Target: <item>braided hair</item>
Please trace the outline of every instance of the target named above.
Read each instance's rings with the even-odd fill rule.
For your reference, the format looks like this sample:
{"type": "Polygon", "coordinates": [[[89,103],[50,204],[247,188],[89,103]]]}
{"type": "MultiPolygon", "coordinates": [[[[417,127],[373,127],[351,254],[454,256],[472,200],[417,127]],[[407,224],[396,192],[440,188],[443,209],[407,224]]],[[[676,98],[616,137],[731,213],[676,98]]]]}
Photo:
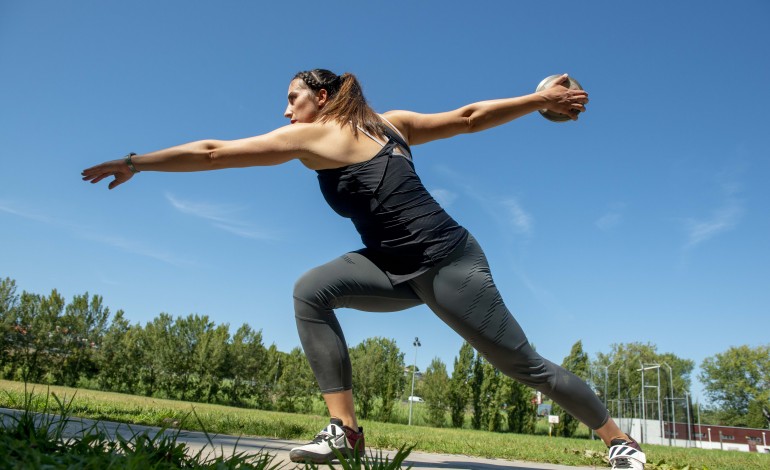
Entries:
{"type": "Polygon", "coordinates": [[[296,73],[293,79],[301,79],[311,91],[317,92],[323,89],[327,91],[328,97],[328,102],[321,110],[318,117],[319,122],[335,121],[343,126],[350,126],[353,133],[357,137],[359,127],[372,134],[382,136],[384,125],[378,115],[368,104],[365,98],[360,84],[355,76],[349,73],[338,75],[326,69],[315,69],[296,73]]]}

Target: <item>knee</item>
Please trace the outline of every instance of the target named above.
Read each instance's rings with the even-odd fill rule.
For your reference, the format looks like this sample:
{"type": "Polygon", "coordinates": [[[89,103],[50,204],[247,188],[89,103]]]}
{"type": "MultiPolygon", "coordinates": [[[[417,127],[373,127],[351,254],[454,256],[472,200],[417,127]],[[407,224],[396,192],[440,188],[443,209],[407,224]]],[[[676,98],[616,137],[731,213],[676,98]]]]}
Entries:
{"type": "Polygon", "coordinates": [[[313,308],[319,308],[324,309],[331,308],[331,298],[328,285],[325,281],[318,268],[314,268],[303,274],[295,283],[293,291],[293,296],[295,304],[295,311],[300,309],[304,304],[313,308]]]}
{"type": "Polygon", "coordinates": [[[512,378],[522,383],[531,387],[537,388],[549,382],[553,374],[548,362],[540,355],[527,343],[504,358],[496,358],[492,363],[502,372],[512,378]]]}

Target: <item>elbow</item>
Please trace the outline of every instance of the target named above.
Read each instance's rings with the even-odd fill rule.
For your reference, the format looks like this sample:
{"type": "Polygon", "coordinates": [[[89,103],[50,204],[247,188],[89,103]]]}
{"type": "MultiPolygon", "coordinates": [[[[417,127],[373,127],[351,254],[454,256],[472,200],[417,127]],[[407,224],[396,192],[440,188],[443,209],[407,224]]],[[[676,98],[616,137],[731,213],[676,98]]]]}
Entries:
{"type": "Polygon", "coordinates": [[[466,133],[474,133],[482,130],[485,128],[483,124],[485,120],[484,113],[479,110],[470,109],[462,115],[463,121],[463,126],[466,133]]]}
{"type": "Polygon", "coordinates": [[[202,148],[202,157],[205,164],[209,169],[217,169],[224,168],[225,166],[223,155],[223,144],[221,141],[211,140],[206,140],[201,142],[202,148]]]}
{"type": "Polygon", "coordinates": [[[474,116],[471,116],[464,118],[464,123],[465,133],[472,133],[476,132],[480,130],[478,120],[473,117],[474,116]]]}

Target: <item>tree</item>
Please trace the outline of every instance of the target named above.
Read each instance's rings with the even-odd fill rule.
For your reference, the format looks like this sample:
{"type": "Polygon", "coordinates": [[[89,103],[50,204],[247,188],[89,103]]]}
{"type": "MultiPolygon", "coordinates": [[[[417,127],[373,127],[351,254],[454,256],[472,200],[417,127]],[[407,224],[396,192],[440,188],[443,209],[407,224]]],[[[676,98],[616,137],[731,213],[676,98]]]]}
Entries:
{"type": "Polygon", "coordinates": [[[504,382],[504,390],[507,394],[505,399],[508,422],[508,431],[517,433],[528,434],[534,434],[536,423],[536,405],[533,400],[534,396],[533,389],[506,376],[504,382]]]}
{"type": "Polygon", "coordinates": [[[16,285],[15,281],[9,278],[0,280],[0,362],[3,366],[0,370],[0,378],[10,374],[12,369],[11,358],[13,357],[15,344],[14,341],[19,297],[16,293],[16,285]]]}
{"type": "Polygon", "coordinates": [[[746,419],[746,425],[751,428],[770,429],[770,402],[770,390],[765,390],[749,403],[746,419]]]}
{"type": "Polygon", "coordinates": [[[202,316],[199,321],[199,338],[195,348],[194,375],[195,380],[193,397],[196,401],[213,402],[217,401],[217,395],[222,383],[226,368],[227,350],[230,337],[229,330],[229,324],[216,325],[208,320],[208,316],[202,316]]]}
{"type": "Polygon", "coordinates": [[[280,358],[281,372],[277,382],[276,393],[276,406],[279,411],[292,412],[309,412],[312,408],[313,397],[317,396],[319,392],[316,381],[306,357],[300,348],[296,347],[288,354],[282,353],[280,358]]]}
{"type": "Polygon", "coordinates": [[[278,379],[280,376],[282,371],[281,362],[281,358],[286,354],[280,351],[273,342],[268,349],[267,347],[266,356],[267,380],[267,392],[270,398],[270,404],[277,403],[277,389],[278,379]]]}
{"type": "Polygon", "coordinates": [[[375,402],[378,398],[381,404],[379,418],[385,421],[389,419],[395,402],[401,394],[405,386],[404,367],[404,355],[399,349],[394,340],[376,337],[365,340],[350,350],[350,354],[353,371],[353,392],[358,403],[360,414],[363,419],[368,418],[373,410],[375,402]]]}
{"type": "Polygon", "coordinates": [[[448,404],[448,391],[449,380],[445,364],[438,358],[434,358],[424,374],[422,380],[422,396],[425,400],[428,413],[428,420],[429,424],[435,427],[443,427],[445,424],[445,417],[448,404]]]}
{"type": "Polygon", "coordinates": [[[226,356],[226,346],[229,339],[229,325],[216,326],[208,317],[195,314],[177,318],[169,328],[167,338],[170,348],[160,344],[164,361],[163,367],[170,380],[169,392],[172,396],[183,400],[188,399],[199,401],[211,401],[217,393],[226,356]]]}
{"type": "MultiPolygon", "coordinates": [[[[641,395],[641,374],[639,370],[643,362],[645,365],[660,364],[660,378],[661,396],[669,396],[671,387],[667,365],[671,367],[675,398],[684,398],[685,392],[689,391],[691,382],[690,377],[695,364],[692,360],[682,359],[671,353],[658,354],[656,345],[649,343],[636,343],[612,344],[612,350],[609,354],[597,353],[597,360],[591,363],[591,373],[596,391],[603,401],[606,397],[608,408],[618,402],[627,409],[627,413],[631,413],[629,407],[639,405],[636,401],[641,395]],[[619,398],[617,390],[622,392],[619,398]],[[618,370],[620,374],[618,385],[618,370]]],[[[675,411],[677,419],[685,416],[686,412],[683,400],[678,400],[677,405],[681,410],[675,411]]],[[[654,370],[647,370],[645,376],[645,385],[652,385],[651,375],[658,372],[654,370]]],[[[647,416],[655,416],[657,412],[657,405],[648,409],[647,416]]],[[[664,407],[664,417],[670,413],[669,407],[664,407]]],[[[654,382],[657,386],[657,377],[654,382]]]]}
{"type": "MultiPolygon", "coordinates": [[[[578,340],[572,347],[569,355],[562,361],[562,367],[584,380],[588,380],[589,362],[588,354],[583,351],[582,341],[578,340]]],[[[576,419],[557,404],[555,404],[551,413],[559,415],[559,423],[554,428],[554,432],[556,436],[570,437],[574,435],[580,422],[576,419]]]]}
{"type": "Polygon", "coordinates": [[[471,424],[473,429],[481,429],[482,423],[483,406],[482,387],[484,380],[484,360],[478,353],[473,363],[471,386],[471,403],[473,411],[472,421],[471,424]]]}
{"type": "Polygon", "coordinates": [[[228,390],[228,398],[232,403],[241,404],[248,398],[253,399],[257,406],[262,407],[267,404],[267,391],[272,382],[269,375],[270,371],[266,349],[263,344],[261,331],[255,331],[247,324],[243,324],[236,332],[229,347],[227,363],[228,370],[227,375],[232,381],[228,390]]]}
{"type": "Polygon", "coordinates": [[[494,432],[500,431],[502,426],[502,411],[506,396],[508,391],[504,387],[506,384],[504,380],[505,376],[490,363],[484,359],[483,366],[483,380],[480,393],[481,402],[480,406],[481,410],[481,420],[480,424],[481,428],[494,432]]]}
{"type": "MultiPolygon", "coordinates": [[[[760,346],[754,348],[745,345],[737,347],[732,347],[723,353],[705,359],[701,365],[701,373],[699,377],[704,386],[705,391],[711,402],[720,407],[721,411],[721,421],[725,424],[743,426],[748,424],[748,415],[751,404],[757,402],[752,408],[762,407],[762,402],[767,400],[767,392],[770,388],[770,345],[760,346]]],[[[753,410],[755,415],[759,410],[753,410]]]]}
{"type": "Polygon", "coordinates": [[[473,373],[474,351],[468,342],[463,342],[459,354],[454,361],[454,369],[449,383],[448,396],[452,426],[460,429],[464,423],[466,409],[471,398],[471,385],[473,378],[473,373]]]}
{"type": "Polygon", "coordinates": [[[146,324],[139,339],[141,346],[146,352],[147,359],[142,370],[140,383],[145,394],[149,396],[164,396],[172,398],[176,398],[174,382],[175,371],[174,366],[175,361],[180,352],[172,341],[171,329],[173,324],[173,319],[168,313],[160,313],[158,317],[146,324]]]}
{"type": "Polygon", "coordinates": [[[64,307],[64,298],[54,289],[48,297],[22,292],[16,314],[12,339],[14,343],[14,358],[15,378],[30,382],[40,382],[44,380],[49,383],[55,383],[54,372],[59,370],[63,356],[66,352],[57,343],[57,330],[55,329],[64,307]]]}
{"type": "Polygon", "coordinates": [[[97,363],[99,370],[97,380],[101,389],[111,391],[134,394],[139,390],[139,384],[142,368],[145,361],[145,352],[141,345],[141,337],[142,331],[140,326],[132,326],[124,316],[124,312],[120,309],[116,314],[110,326],[106,331],[99,350],[97,363]]]}
{"type": "Polygon", "coordinates": [[[61,364],[57,372],[58,382],[70,386],[76,386],[81,378],[89,379],[96,376],[97,370],[95,349],[100,345],[104,334],[109,316],[109,309],[104,307],[100,296],[95,295],[89,299],[89,293],[77,296],[66,306],[64,315],[59,319],[56,330],[57,336],[61,341],[60,346],[63,355],[61,364]]]}

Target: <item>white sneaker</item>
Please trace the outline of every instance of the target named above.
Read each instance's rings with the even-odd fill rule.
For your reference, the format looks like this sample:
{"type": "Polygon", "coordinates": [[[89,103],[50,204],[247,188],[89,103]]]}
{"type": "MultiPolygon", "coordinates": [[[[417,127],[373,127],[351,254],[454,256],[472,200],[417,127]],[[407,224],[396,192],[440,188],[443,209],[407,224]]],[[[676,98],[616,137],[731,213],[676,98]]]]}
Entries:
{"type": "Polygon", "coordinates": [[[618,439],[612,439],[609,451],[609,459],[612,469],[643,470],[646,462],[646,456],[637,442],[629,437],[630,440],[618,439]]]}
{"type": "Polygon", "coordinates": [[[357,454],[363,456],[364,454],[364,443],[363,428],[360,428],[356,431],[349,427],[344,425],[340,419],[332,418],[329,425],[319,432],[311,443],[291,449],[290,454],[290,461],[297,462],[326,463],[336,459],[334,449],[338,450],[344,457],[351,457],[357,454]]]}

